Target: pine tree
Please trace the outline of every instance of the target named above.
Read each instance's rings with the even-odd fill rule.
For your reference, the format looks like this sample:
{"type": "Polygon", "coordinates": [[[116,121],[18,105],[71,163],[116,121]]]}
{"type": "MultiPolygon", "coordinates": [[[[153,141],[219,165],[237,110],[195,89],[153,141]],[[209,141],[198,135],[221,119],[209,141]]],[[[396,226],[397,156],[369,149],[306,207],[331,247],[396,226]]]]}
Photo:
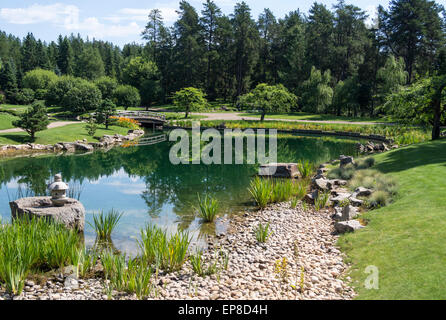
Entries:
{"type": "Polygon", "coordinates": [[[74,66],[73,67],[74,61],[74,57],[73,50],[69,41],[67,37],[62,38],[62,36],[59,36],[58,45],[58,50],[57,65],[62,74],[67,75],[72,75],[74,66]]]}
{"type": "Polygon", "coordinates": [[[249,7],[244,1],[236,4],[232,18],[232,23],[234,30],[235,58],[236,98],[249,90],[251,86],[251,78],[253,74],[253,70],[258,58],[258,49],[259,34],[255,23],[251,17],[251,11],[249,7]]]}
{"type": "Polygon", "coordinates": [[[17,88],[17,73],[15,64],[13,60],[11,59],[10,59],[4,63],[1,69],[0,74],[0,88],[8,92],[9,91],[15,91],[17,88]]]}
{"type": "Polygon", "coordinates": [[[409,76],[409,84],[415,77],[415,73],[422,75],[429,71],[433,71],[433,64],[436,52],[444,45],[445,36],[444,31],[444,26],[445,22],[441,19],[440,15],[443,10],[442,6],[433,1],[423,0],[391,0],[388,12],[381,5],[378,9],[379,13],[380,31],[383,42],[388,51],[397,57],[403,57],[406,65],[406,70],[409,76]]]}
{"type": "Polygon", "coordinates": [[[219,58],[217,50],[216,36],[216,32],[218,25],[218,20],[222,15],[221,10],[212,0],[207,0],[204,4],[204,10],[202,10],[202,16],[200,20],[203,32],[203,36],[205,40],[206,50],[206,59],[207,63],[206,78],[206,90],[207,94],[210,99],[215,99],[215,86],[216,78],[215,61],[219,58]]]}
{"type": "Polygon", "coordinates": [[[34,102],[33,104],[27,111],[20,115],[20,118],[13,123],[14,126],[22,129],[26,131],[30,136],[32,141],[36,140],[35,139],[35,133],[39,131],[46,130],[49,123],[49,121],[46,108],[43,102],[34,102]]]}
{"type": "Polygon", "coordinates": [[[34,69],[39,65],[38,62],[37,42],[32,33],[28,33],[24,40],[22,45],[21,50],[22,65],[21,65],[23,72],[26,72],[34,69]]]}

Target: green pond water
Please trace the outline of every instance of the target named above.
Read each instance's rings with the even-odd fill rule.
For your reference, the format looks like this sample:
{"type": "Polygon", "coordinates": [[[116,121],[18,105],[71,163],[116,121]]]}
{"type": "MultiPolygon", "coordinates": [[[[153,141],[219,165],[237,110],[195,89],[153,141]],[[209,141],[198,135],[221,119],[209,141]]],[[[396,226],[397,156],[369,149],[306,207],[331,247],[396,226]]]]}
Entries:
{"type": "MultiPolygon", "coordinates": [[[[247,188],[250,181],[257,172],[258,165],[172,165],[169,160],[169,151],[174,142],[165,141],[154,145],[145,146],[117,147],[107,151],[98,151],[88,154],[62,155],[48,155],[36,157],[26,157],[0,160],[0,216],[3,221],[10,221],[9,201],[25,196],[46,194],[46,187],[56,173],[61,173],[64,181],[78,194],[86,210],[86,221],[92,222],[92,215],[102,210],[116,209],[124,213],[122,219],[112,235],[113,244],[119,250],[132,254],[136,253],[140,229],[148,223],[154,223],[173,232],[179,228],[190,231],[196,244],[202,241],[202,235],[224,232],[225,224],[218,219],[215,224],[202,224],[194,212],[193,206],[197,206],[197,194],[209,194],[219,198],[221,205],[221,215],[231,216],[245,209],[254,209],[247,188]]],[[[355,140],[327,137],[279,135],[277,146],[278,150],[278,162],[295,162],[301,159],[317,163],[321,163],[337,157],[341,154],[355,155],[355,140]]],[[[86,222],[85,241],[90,247],[95,241],[95,231],[86,222]]]]}

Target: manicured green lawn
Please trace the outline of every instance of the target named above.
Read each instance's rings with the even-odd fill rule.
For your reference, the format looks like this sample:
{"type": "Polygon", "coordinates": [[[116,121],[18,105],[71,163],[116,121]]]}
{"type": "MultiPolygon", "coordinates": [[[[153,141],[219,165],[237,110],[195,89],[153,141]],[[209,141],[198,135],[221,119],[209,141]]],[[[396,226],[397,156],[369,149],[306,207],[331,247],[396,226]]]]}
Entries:
{"type": "Polygon", "coordinates": [[[363,216],[370,221],[367,227],[356,233],[342,236],[338,242],[352,264],[351,277],[359,295],[357,299],[446,299],[446,192],[446,139],[438,141],[414,145],[374,156],[378,165],[374,167],[384,173],[394,176],[400,182],[399,195],[393,204],[378,210],[368,212],[363,216]],[[363,272],[368,265],[373,265],[379,268],[379,290],[369,290],[365,288],[364,281],[368,275],[363,272]]]}
{"type": "Polygon", "coordinates": [[[29,105],[19,105],[5,104],[1,104],[0,107],[0,111],[3,110],[11,110],[19,112],[23,112],[29,108],[31,106],[29,105]]]}
{"type": "MultiPolygon", "coordinates": [[[[42,144],[54,144],[60,142],[72,142],[78,140],[86,139],[90,142],[96,142],[101,137],[106,134],[111,135],[116,133],[126,135],[129,129],[115,126],[112,126],[107,130],[102,126],[97,130],[94,138],[88,135],[85,128],[86,123],[81,123],[79,124],[73,124],[62,127],[55,128],[42,131],[36,133],[36,139],[35,143],[42,144]]],[[[8,133],[0,134],[0,144],[21,144],[30,142],[29,135],[24,132],[19,132],[15,133],[8,133]]]]}
{"type": "Polygon", "coordinates": [[[9,129],[14,127],[12,124],[13,121],[17,119],[18,118],[8,113],[4,113],[0,112],[0,130],[9,129]]]}
{"type": "MultiPolygon", "coordinates": [[[[300,112],[296,113],[280,114],[269,114],[265,116],[265,119],[277,119],[300,120],[323,121],[338,121],[361,122],[392,122],[386,119],[378,118],[371,118],[365,117],[357,118],[341,116],[330,115],[324,114],[315,114],[300,112]]],[[[238,115],[241,116],[257,117],[260,119],[261,113],[242,113],[238,115]]]]}

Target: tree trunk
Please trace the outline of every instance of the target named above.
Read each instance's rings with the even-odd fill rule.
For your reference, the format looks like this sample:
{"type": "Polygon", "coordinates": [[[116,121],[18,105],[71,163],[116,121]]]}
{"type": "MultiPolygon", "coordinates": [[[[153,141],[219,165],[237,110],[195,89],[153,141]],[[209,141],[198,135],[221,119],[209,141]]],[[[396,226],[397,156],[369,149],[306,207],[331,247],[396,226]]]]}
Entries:
{"type": "Polygon", "coordinates": [[[439,99],[435,99],[433,102],[434,112],[434,116],[432,134],[432,140],[434,140],[439,139],[440,135],[441,119],[441,100],[439,99]]]}
{"type": "Polygon", "coordinates": [[[261,116],[261,120],[259,121],[263,122],[265,118],[265,112],[263,111],[261,116]]]}
{"type": "Polygon", "coordinates": [[[186,111],[185,118],[186,120],[188,118],[189,112],[190,111],[186,111]]]}

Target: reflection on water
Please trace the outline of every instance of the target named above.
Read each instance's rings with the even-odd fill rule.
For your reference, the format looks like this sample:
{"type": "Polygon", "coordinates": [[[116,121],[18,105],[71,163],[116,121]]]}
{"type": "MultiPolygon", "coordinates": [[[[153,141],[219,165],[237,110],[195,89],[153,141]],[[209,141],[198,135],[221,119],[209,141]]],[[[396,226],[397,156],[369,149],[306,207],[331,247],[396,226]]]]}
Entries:
{"type": "MultiPolygon", "coordinates": [[[[197,194],[211,194],[220,200],[222,213],[229,216],[236,213],[250,204],[247,187],[251,178],[257,171],[257,165],[172,165],[169,161],[169,150],[173,143],[167,141],[155,145],[112,149],[107,152],[99,151],[84,155],[43,156],[0,160],[0,215],[4,221],[10,219],[9,200],[15,199],[20,188],[36,194],[45,194],[47,184],[56,173],[61,173],[64,180],[71,186],[75,186],[86,209],[86,220],[92,223],[92,214],[101,210],[107,211],[113,208],[125,213],[112,236],[114,244],[118,250],[135,253],[136,243],[141,228],[150,222],[174,232],[179,228],[191,231],[195,240],[200,239],[199,235],[224,231],[225,225],[217,221],[217,226],[210,224],[201,224],[192,207],[196,204],[197,194]]],[[[355,153],[355,141],[351,140],[330,138],[286,136],[278,139],[278,162],[295,162],[302,158],[318,163],[326,161],[342,154],[351,155],[355,153]]],[[[92,228],[86,223],[85,240],[87,245],[94,246],[95,236],[92,228]]]]}

